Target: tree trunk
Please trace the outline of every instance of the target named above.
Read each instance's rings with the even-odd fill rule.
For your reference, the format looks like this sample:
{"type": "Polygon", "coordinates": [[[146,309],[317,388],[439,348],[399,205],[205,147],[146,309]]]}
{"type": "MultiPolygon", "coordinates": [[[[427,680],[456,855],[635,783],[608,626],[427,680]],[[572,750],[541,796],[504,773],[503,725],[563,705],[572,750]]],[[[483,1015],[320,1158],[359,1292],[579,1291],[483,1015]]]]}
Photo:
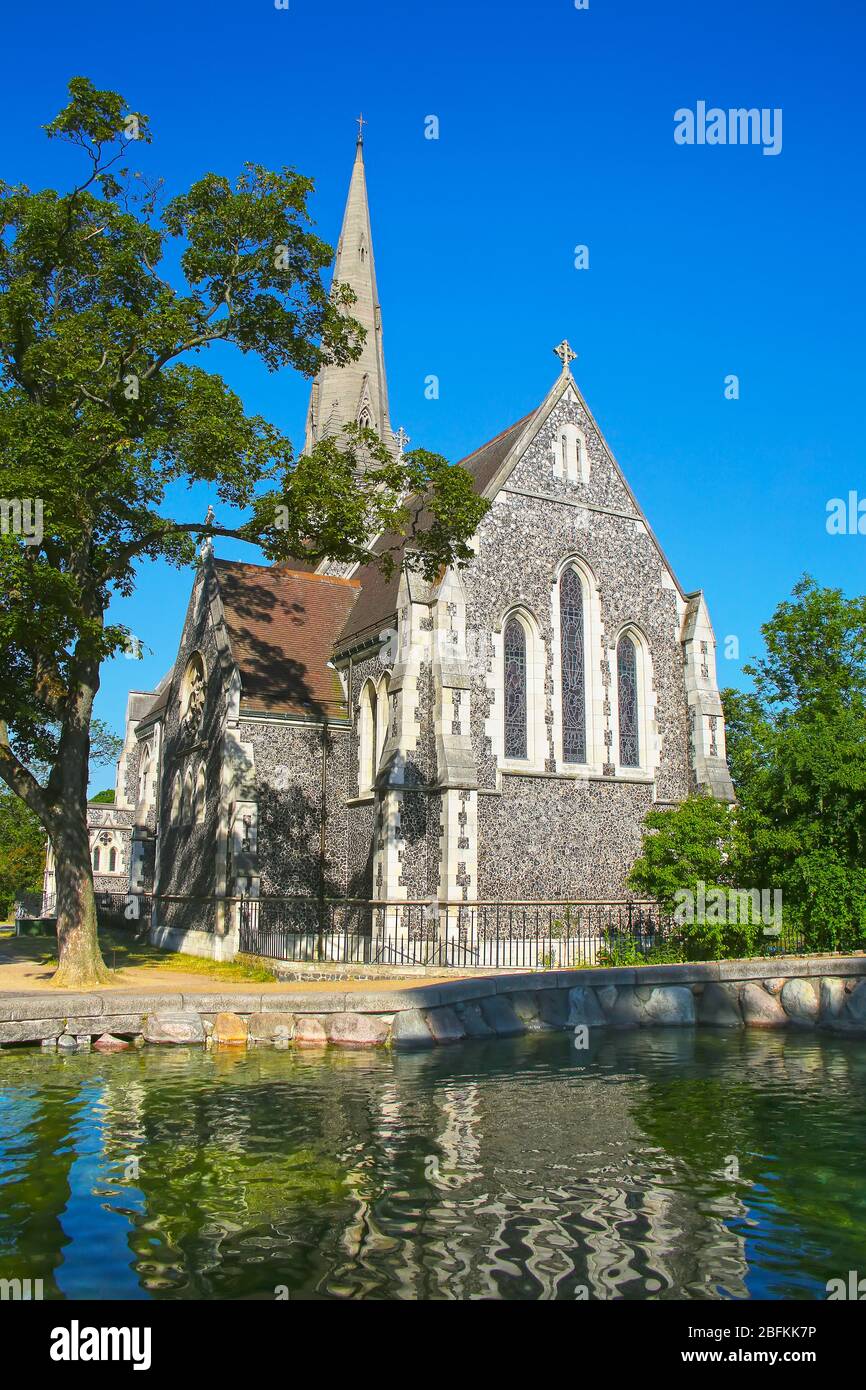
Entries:
{"type": "Polygon", "coordinates": [[[100,642],[94,637],[93,626],[102,631],[103,611],[101,594],[91,595],[85,610],[90,626],[77,640],[71,666],[68,697],[64,699],[56,758],[44,788],[17,758],[10,742],[7,722],[0,716],[0,776],[38,816],[50,838],[54,852],[57,909],[58,967],[52,982],[61,987],[86,988],[110,982],[111,976],[105,965],[98,944],[96,911],[87,820],[87,790],[90,744],[90,726],[94,699],[99,688],[100,642]]]}
{"type": "Polygon", "coordinates": [[[85,988],[110,982],[111,975],[104,963],[98,943],[97,921],[85,803],[81,805],[69,804],[60,813],[60,821],[52,836],[55,858],[57,906],[58,967],[52,982],[60,987],[85,988]]]}

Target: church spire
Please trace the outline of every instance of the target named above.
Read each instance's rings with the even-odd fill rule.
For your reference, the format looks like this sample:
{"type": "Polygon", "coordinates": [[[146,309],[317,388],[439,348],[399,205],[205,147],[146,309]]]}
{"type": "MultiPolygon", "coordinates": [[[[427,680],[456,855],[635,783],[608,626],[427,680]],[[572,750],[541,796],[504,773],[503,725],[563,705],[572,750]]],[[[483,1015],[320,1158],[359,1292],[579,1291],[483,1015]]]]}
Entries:
{"type": "Polygon", "coordinates": [[[390,423],[382,337],[381,312],[378,300],[364,162],[363,125],[367,123],[361,115],[349,191],[333,270],[333,283],[349,284],[357,299],[348,312],[366,329],[366,337],[360,357],[346,366],[324,365],[313,382],[307,418],[305,451],[309,451],[317,441],[325,437],[339,435],[347,424],[358,423],[371,427],[393,453],[397,450],[390,423]]]}

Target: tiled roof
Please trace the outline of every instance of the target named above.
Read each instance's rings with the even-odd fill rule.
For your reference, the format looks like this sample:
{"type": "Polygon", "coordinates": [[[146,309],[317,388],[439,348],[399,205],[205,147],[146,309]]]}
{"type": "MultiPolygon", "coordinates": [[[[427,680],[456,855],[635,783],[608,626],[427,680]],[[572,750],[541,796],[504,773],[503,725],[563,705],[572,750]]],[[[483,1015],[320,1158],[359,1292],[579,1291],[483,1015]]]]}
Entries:
{"type": "Polygon", "coordinates": [[[244,712],[261,711],[339,717],[346,713],[339,677],[328,665],[336,639],[359,593],[359,581],[325,576],[279,566],[264,566],[215,560],[214,565],[233,657],[239,669],[242,685],[241,705],[244,712]]]}
{"type": "MultiPolygon", "coordinates": [[[[367,565],[357,572],[361,592],[337,640],[338,647],[348,645],[355,639],[376,633],[395,616],[400,577],[399,554],[397,564],[391,576],[387,579],[377,565],[367,565]]],[[[459,465],[473,475],[478,493],[483,493],[495,477],[517,439],[534,412],[523,418],[461,460],[459,465]]],[[[378,538],[372,548],[375,555],[388,548],[400,547],[401,538],[398,533],[389,532],[378,538]]],[[[415,511],[420,524],[425,527],[429,519],[421,501],[416,503],[415,511]]]]}

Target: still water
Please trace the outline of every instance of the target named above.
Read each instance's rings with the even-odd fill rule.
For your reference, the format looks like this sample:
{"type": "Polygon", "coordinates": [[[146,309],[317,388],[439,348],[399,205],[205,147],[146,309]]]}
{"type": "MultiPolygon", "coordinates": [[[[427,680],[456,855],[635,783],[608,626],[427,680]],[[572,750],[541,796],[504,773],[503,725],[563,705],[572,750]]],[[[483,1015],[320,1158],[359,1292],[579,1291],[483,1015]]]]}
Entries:
{"type": "Polygon", "coordinates": [[[596,1036],[589,1052],[576,1052],[568,1034],[545,1034],[416,1053],[257,1051],[237,1054],[175,1049],[67,1057],[21,1050],[0,1052],[0,1278],[42,1279],[45,1298],[184,1299],[270,1298],[824,1298],[826,1281],[866,1267],[866,1046],[861,1042],[798,1036],[661,1030],[596,1036]]]}

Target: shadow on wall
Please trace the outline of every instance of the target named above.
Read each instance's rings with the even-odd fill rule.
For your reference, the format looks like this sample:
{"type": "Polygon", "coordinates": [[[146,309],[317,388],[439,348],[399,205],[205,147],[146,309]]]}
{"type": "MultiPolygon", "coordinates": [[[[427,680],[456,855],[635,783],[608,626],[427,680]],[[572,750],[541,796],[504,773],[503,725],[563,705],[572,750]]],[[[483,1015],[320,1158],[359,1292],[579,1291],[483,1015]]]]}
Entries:
{"type": "MultiPolygon", "coordinates": [[[[259,865],[262,895],[287,896],[315,895],[319,892],[322,873],[320,836],[321,812],[319,799],[307,795],[299,785],[282,791],[264,784],[259,790],[259,865]]],[[[322,889],[326,897],[343,897],[342,881],[333,876],[333,866],[327,862],[327,842],[322,889]]]]}
{"type": "Polygon", "coordinates": [[[322,656],[323,631],[319,616],[300,601],[287,599],[265,583],[251,583],[246,576],[242,582],[230,570],[222,569],[218,577],[234,654],[242,672],[244,698],[254,704],[301,708],[312,716],[325,719],[329,706],[314,689],[305,655],[313,661],[322,656]],[[291,648],[299,653],[297,659],[286,654],[291,648]]]}

